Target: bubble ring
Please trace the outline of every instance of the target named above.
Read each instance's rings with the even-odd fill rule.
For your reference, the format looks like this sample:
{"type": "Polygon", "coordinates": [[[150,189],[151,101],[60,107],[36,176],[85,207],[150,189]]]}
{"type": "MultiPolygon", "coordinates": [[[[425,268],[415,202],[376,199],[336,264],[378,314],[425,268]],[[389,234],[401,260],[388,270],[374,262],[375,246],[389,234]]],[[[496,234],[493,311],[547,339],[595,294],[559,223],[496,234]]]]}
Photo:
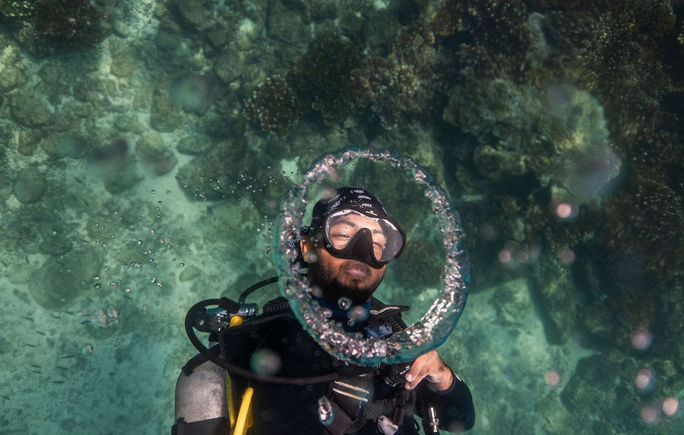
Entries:
{"type": "Polygon", "coordinates": [[[443,343],[456,325],[465,305],[468,292],[469,270],[466,254],[461,246],[463,233],[458,214],[450,209],[448,199],[442,189],[435,185],[427,171],[408,157],[392,152],[375,149],[349,149],[337,154],[326,155],[317,161],[305,176],[304,181],[290,190],[283,200],[281,208],[282,212],[278,227],[280,231],[274,242],[274,253],[281,292],[307,332],[331,355],[341,360],[357,365],[376,366],[382,363],[391,364],[410,361],[443,343]],[[383,339],[365,338],[359,333],[346,332],[330,320],[331,311],[314,302],[306,276],[301,273],[302,267],[297,260],[298,251],[295,247],[301,237],[301,230],[308,200],[307,195],[312,185],[321,182],[338,168],[360,158],[388,162],[395,168],[403,170],[417,182],[425,186],[425,197],[431,201],[432,211],[438,219],[440,230],[443,234],[446,259],[443,274],[443,289],[431,306],[419,321],[403,330],[383,339]]]}

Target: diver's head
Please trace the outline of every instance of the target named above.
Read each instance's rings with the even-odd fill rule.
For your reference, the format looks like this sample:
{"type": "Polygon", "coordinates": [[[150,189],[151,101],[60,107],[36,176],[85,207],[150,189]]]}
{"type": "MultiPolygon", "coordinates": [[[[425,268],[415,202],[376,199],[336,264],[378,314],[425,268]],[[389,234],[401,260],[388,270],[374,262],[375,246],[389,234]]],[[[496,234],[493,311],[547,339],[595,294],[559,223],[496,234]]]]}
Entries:
{"type": "Polygon", "coordinates": [[[405,243],[405,235],[395,220],[389,217],[381,203],[370,193],[363,189],[354,187],[343,187],[338,189],[328,198],[323,198],[314,205],[311,225],[303,231],[304,236],[300,244],[303,257],[308,264],[308,274],[312,287],[321,291],[320,296],[332,300],[337,300],[342,297],[349,297],[355,305],[368,301],[383,279],[386,265],[399,256],[405,243]]]}

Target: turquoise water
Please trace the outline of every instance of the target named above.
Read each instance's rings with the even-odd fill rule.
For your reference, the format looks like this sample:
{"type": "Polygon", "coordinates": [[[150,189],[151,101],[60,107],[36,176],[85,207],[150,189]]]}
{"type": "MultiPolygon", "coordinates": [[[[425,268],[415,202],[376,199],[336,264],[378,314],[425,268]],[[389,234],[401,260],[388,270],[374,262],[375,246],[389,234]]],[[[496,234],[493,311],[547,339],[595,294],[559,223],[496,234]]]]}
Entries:
{"type": "MultiPolygon", "coordinates": [[[[459,324],[439,352],[473,391],[477,417],[474,433],[683,433],[681,403],[684,398],[683,186],[682,123],[683,5],[668,1],[597,2],[540,0],[439,2],[435,1],[281,0],[223,1],[194,0],[0,1],[0,319],[0,434],[162,434],[174,423],[174,383],[181,367],[195,353],[182,328],[186,309],[199,300],[225,295],[235,299],[246,286],[274,274],[272,244],[281,199],[320,155],[355,147],[379,147],[404,153],[429,170],[462,217],[472,269],[472,289],[459,324]]],[[[415,183],[388,166],[362,162],[340,177],[373,190],[407,231],[410,242],[377,294],[384,301],[410,304],[409,322],[418,321],[438,292],[443,261],[435,219],[415,183]]],[[[261,303],[279,294],[273,285],[253,297],[261,303]]]]}

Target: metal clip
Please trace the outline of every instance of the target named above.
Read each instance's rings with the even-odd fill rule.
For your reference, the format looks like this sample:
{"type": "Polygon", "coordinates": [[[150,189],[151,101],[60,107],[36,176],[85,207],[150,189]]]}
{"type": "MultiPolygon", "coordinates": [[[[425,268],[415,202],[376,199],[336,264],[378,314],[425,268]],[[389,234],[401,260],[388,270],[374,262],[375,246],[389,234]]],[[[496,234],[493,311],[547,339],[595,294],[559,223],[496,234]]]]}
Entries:
{"type": "Polygon", "coordinates": [[[334,411],[332,405],[327,397],[324,396],[318,399],[318,409],[319,419],[323,425],[327,426],[331,424],[334,419],[334,411]]]}
{"type": "Polygon", "coordinates": [[[428,409],[428,423],[431,429],[433,434],[439,434],[438,426],[439,424],[439,419],[437,418],[435,409],[432,405],[428,409]]]}

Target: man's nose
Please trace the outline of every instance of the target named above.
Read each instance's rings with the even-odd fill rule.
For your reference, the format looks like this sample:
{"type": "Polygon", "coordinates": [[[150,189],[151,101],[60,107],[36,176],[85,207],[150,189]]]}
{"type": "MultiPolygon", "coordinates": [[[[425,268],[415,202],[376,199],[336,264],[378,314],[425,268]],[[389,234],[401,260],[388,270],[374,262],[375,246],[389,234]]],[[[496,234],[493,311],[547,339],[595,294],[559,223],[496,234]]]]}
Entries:
{"type": "Polygon", "coordinates": [[[370,252],[372,245],[372,236],[370,231],[366,228],[359,229],[358,239],[353,249],[353,254],[358,258],[365,259],[370,256],[370,252]]]}

